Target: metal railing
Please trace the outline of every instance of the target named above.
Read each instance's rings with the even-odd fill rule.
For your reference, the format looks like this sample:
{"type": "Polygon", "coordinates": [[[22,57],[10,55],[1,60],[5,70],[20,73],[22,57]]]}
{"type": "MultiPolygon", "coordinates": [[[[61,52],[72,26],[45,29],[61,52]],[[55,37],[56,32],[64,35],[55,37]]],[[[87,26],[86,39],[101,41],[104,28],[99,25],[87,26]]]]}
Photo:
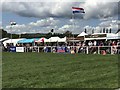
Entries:
{"type": "MultiPolygon", "coordinates": [[[[102,53],[109,54],[120,54],[120,46],[82,46],[84,47],[76,46],[67,46],[63,48],[66,48],[65,52],[68,53],[70,53],[71,50],[74,50],[76,54],[77,53],[90,54],[104,54],[102,53]]],[[[55,46],[33,46],[31,47],[24,47],[24,52],[55,52],[53,53],[57,52],[57,48],[59,47],[55,46]]]]}

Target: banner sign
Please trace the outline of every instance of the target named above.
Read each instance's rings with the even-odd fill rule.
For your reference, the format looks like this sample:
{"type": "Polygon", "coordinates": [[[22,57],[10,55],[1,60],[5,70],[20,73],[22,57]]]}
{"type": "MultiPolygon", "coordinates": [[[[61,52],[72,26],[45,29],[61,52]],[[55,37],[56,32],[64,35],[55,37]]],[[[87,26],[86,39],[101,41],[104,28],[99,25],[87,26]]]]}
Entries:
{"type": "Polygon", "coordinates": [[[64,53],[65,51],[65,47],[57,47],[57,52],[60,53],[64,53]]]}
{"type": "Polygon", "coordinates": [[[16,52],[24,52],[24,47],[16,47],[16,52]]]}
{"type": "Polygon", "coordinates": [[[16,47],[13,46],[9,48],[9,51],[12,52],[16,52],[16,47]]]}

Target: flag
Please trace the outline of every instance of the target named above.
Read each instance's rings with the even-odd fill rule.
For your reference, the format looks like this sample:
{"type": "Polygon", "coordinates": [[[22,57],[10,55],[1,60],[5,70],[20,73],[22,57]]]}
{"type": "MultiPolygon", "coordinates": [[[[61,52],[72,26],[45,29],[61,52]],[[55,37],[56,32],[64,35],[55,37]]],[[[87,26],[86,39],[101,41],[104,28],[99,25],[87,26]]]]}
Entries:
{"type": "Polygon", "coordinates": [[[42,43],[44,43],[44,38],[41,39],[42,43]]]}
{"type": "Polygon", "coordinates": [[[18,23],[14,22],[10,22],[11,25],[16,25],[18,23]]]}
{"type": "Polygon", "coordinates": [[[85,13],[84,9],[83,8],[73,7],[72,8],[73,13],[85,13]]]}

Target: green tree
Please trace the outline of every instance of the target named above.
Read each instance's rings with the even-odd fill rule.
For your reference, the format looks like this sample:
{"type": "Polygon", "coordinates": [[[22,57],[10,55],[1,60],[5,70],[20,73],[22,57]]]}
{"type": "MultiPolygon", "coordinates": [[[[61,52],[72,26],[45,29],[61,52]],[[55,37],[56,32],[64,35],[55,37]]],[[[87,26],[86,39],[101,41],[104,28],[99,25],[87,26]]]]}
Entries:
{"type": "Polygon", "coordinates": [[[65,35],[67,37],[72,37],[73,36],[71,31],[67,31],[64,33],[62,34],[65,35]]]}
{"type": "Polygon", "coordinates": [[[3,29],[0,29],[0,34],[1,38],[6,38],[6,37],[10,38],[10,34],[8,33],[6,33],[8,32],[3,29]]]}

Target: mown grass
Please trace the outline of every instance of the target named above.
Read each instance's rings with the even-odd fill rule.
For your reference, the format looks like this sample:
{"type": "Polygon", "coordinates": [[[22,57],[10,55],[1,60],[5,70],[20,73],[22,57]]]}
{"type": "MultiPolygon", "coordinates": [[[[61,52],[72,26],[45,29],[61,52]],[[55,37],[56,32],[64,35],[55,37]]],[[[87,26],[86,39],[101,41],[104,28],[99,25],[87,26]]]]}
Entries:
{"type": "Polygon", "coordinates": [[[3,88],[117,88],[118,86],[118,56],[116,55],[104,55],[106,56],[100,55],[95,55],[75,54],[74,55],[68,54],[63,54],[43,53],[5,53],[4,51],[3,56],[2,64],[3,74],[2,72],[3,77],[2,84],[3,88]]]}

